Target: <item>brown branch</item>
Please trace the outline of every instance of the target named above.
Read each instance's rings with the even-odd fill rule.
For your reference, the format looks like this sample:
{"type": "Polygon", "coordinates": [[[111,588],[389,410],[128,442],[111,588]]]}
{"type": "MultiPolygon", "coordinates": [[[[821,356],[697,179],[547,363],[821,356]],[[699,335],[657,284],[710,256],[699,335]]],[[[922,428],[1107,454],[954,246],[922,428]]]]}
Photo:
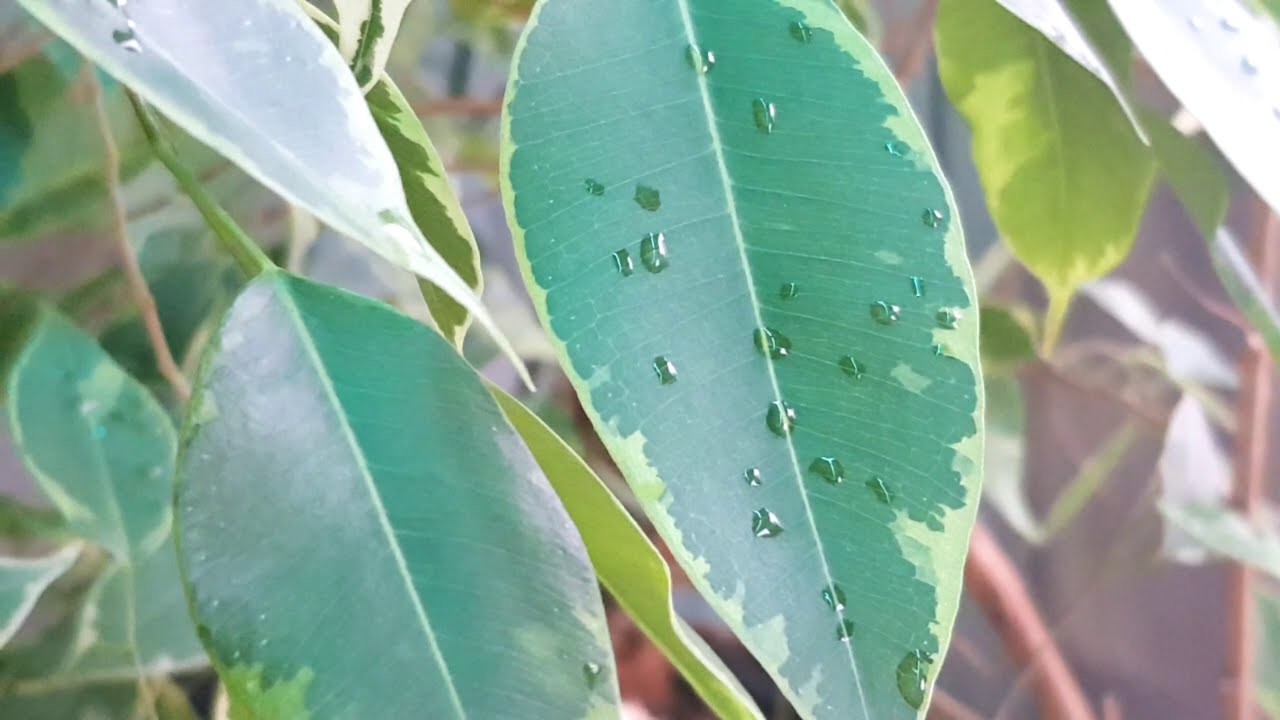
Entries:
{"type": "Polygon", "coordinates": [[[1056,382],[1087,396],[1117,404],[1135,419],[1148,426],[1152,431],[1163,435],[1168,425],[1168,417],[1158,415],[1136,403],[1124,393],[1118,393],[1111,386],[1093,385],[1082,381],[1065,372],[1060,368],[1046,361],[1042,361],[1033,366],[1048,378],[1056,382]]]}
{"type": "MultiPolygon", "coordinates": [[[[1250,520],[1257,519],[1264,503],[1268,444],[1268,420],[1271,412],[1273,370],[1267,347],[1260,334],[1252,330],[1246,333],[1246,348],[1241,361],[1241,385],[1237,407],[1237,431],[1234,462],[1235,478],[1232,503],[1250,520]]],[[[1225,701],[1227,720],[1253,720],[1257,715],[1255,700],[1256,659],[1254,653],[1257,630],[1254,606],[1254,573],[1246,566],[1240,563],[1233,571],[1230,586],[1231,611],[1227,676],[1229,687],[1225,701]]],[[[1258,272],[1264,289],[1271,289],[1276,283],[1275,241],[1280,239],[1272,237],[1278,221],[1264,201],[1257,198],[1254,214],[1254,232],[1250,245],[1252,263],[1258,272]]]]}
{"type": "Polygon", "coordinates": [[[1029,666],[1035,691],[1039,701],[1042,716],[1048,720],[1096,720],[1096,716],[1074,675],[1059,651],[1052,635],[1041,617],[1017,568],[1000,547],[991,532],[981,522],[975,526],[965,570],[965,589],[987,615],[989,621],[1003,641],[1010,656],[1016,663],[1029,666]]]}
{"type": "Polygon", "coordinates": [[[160,374],[171,386],[176,398],[185,405],[191,394],[190,386],[174,359],[165,337],[155,301],[143,275],[127,233],[127,215],[120,189],[120,155],[114,139],[100,84],[93,63],[85,61],[84,77],[93,106],[104,149],[104,173],[106,190],[113,215],[113,239],[118,257],[131,297],[141,316],[160,374]]]}
{"type": "Polygon", "coordinates": [[[481,100],[469,98],[448,98],[416,103],[411,106],[417,116],[424,117],[444,116],[495,117],[502,113],[502,100],[481,100]]]}
{"type": "Polygon", "coordinates": [[[1207,311],[1244,332],[1248,333],[1250,328],[1249,324],[1238,311],[1228,305],[1213,299],[1208,292],[1191,279],[1174,260],[1171,255],[1164,254],[1161,261],[1172,278],[1207,311]]]}
{"type": "Polygon", "coordinates": [[[923,69],[932,47],[934,35],[933,28],[940,0],[925,0],[908,27],[914,32],[900,55],[894,71],[895,79],[905,90],[923,69]]]}

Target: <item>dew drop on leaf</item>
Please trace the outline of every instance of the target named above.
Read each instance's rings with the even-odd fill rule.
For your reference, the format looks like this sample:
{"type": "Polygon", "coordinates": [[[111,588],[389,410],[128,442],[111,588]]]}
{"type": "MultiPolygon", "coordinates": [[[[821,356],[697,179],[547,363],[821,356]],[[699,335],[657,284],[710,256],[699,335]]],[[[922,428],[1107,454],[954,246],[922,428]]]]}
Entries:
{"type": "Polygon", "coordinates": [[[133,22],[128,20],[126,28],[113,31],[112,36],[113,41],[126,52],[137,53],[141,52],[142,47],[136,35],[133,22]]]}
{"type": "Polygon", "coordinates": [[[841,612],[845,609],[846,603],[846,596],[842,588],[837,583],[833,583],[821,591],[822,598],[829,608],[836,612],[841,612]]]}
{"type": "Polygon", "coordinates": [[[919,709],[923,703],[925,694],[927,674],[927,666],[932,663],[932,657],[921,650],[913,650],[905,655],[897,667],[896,673],[898,689],[905,702],[915,709],[919,709]]]}
{"type": "Polygon", "coordinates": [[[776,104],[757,97],[753,102],[752,108],[754,123],[759,130],[767,134],[773,132],[776,121],[776,104]]]}
{"type": "Polygon", "coordinates": [[[848,642],[852,636],[854,631],[854,624],[852,620],[848,619],[844,619],[838,624],[836,634],[838,639],[843,642],[848,642]]]}
{"type": "Polygon", "coordinates": [[[840,359],[838,364],[843,372],[850,377],[857,379],[862,378],[865,373],[865,367],[850,355],[845,355],[840,359]]]}
{"type": "Polygon", "coordinates": [[[752,521],[752,531],[755,536],[763,538],[775,537],[781,534],[784,529],[778,517],[772,512],[763,507],[753,512],[752,521]]]}
{"type": "Polygon", "coordinates": [[[674,384],[678,378],[677,368],[674,363],[663,356],[658,356],[653,361],[652,366],[661,384],[666,385],[674,384]]]}
{"type": "Polygon", "coordinates": [[[866,485],[880,501],[886,504],[891,504],[893,497],[889,488],[880,476],[873,476],[866,481],[866,485]]]}
{"type": "Polygon", "coordinates": [[[664,233],[650,233],[641,242],[641,259],[642,263],[650,273],[659,273],[668,267],[669,263],[664,233]]]}
{"type": "Polygon", "coordinates": [[[661,205],[660,192],[655,188],[642,184],[637,185],[634,196],[634,200],[642,209],[652,212],[657,211],[661,205]]]}
{"type": "Polygon", "coordinates": [[[871,317],[878,323],[882,325],[892,325],[900,319],[901,307],[883,301],[874,302],[870,307],[871,317]]]}
{"type": "Polygon", "coordinates": [[[842,483],[845,478],[845,471],[842,464],[838,459],[828,456],[821,456],[813,460],[809,466],[809,470],[828,482],[833,485],[842,483]]]}
{"type": "Polygon", "coordinates": [[[796,410],[783,401],[774,401],[769,404],[766,420],[767,427],[775,434],[781,437],[786,437],[795,427],[797,420],[796,410]]]}
{"type": "Polygon", "coordinates": [[[745,481],[749,486],[756,487],[762,485],[762,473],[760,469],[755,467],[745,470],[743,476],[745,481]]]}
{"type": "Polygon", "coordinates": [[[590,194],[596,196],[602,196],[605,192],[606,188],[603,184],[594,179],[589,178],[584,181],[585,190],[590,194]]]}
{"type": "Polygon", "coordinates": [[[781,359],[788,356],[792,347],[791,341],[786,336],[775,330],[768,328],[757,328],[752,335],[756,348],[763,354],[774,359],[781,359]]]}
{"type": "Polygon", "coordinates": [[[931,228],[939,228],[942,224],[944,217],[943,213],[939,210],[933,209],[926,209],[922,214],[922,222],[927,226],[931,228]]]}
{"type": "Polygon", "coordinates": [[[939,327],[945,329],[955,329],[961,316],[960,311],[949,309],[941,309],[936,314],[936,320],[939,327]]]}
{"type": "Polygon", "coordinates": [[[715,67],[716,59],[714,52],[700,48],[696,45],[690,44],[687,48],[686,55],[687,63],[696,71],[701,74],[707,74],[715,67]]]}
{"type": "Polygon", "coordinates": [[[908,157],[910,154],[910,148],[905,142],[899,141],[891,141],[885,144],[885,150],[895,157],[908,157]]]}
{"type": "Polygon", "coordinates": [[[798,285],[794,282],[788,282],[782,284],[779,291],[779,295],[782,300],[791,300],[798,296],[798,285]]]}
{"type": "Polygon", "coordinates": [[[924,278],[917,276],[912,276],[910,279],[913,293],[915,297],[923,297],[925,294],[924,278]]]}
{"type": "Polygon", "coordinates": [[[791,36],[800,43],[809,43],[812,38],[812,30],[808,25],[801,21],[795,21],[790,24],[789,29],[791,36]]]}
{"type": "Polygon", "coordinates": [[[589,661],[583,664],[582,669],[583,675],[588,689],[594,689],[598,684],[602,671],[601,666],[597,663],[589,661]]]}
{"type": "Polygon", "coordinates": [[[634,264],[629,252],[625,249],[616,250],[612,255],[612,259],[616,270],[624,277],[632,275],[634,271],[634,264]]]}

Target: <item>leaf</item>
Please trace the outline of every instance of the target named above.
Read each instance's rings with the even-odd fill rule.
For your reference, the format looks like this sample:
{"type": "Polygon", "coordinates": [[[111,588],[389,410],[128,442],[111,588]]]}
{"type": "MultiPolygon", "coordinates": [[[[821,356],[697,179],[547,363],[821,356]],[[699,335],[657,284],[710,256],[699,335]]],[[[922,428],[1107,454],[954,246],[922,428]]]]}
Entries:
{"type": "Polygon", "coordinates": [[[221,153],[271,189],[339,231],[357,239],[384,258],[429,280],[467,308],[497,339],[509,357],[524,370],[471,289],[425,240],[412,220],[397,167],[340,55],[293,0],[224,0],[213,13],[202,0],[123,4],[74,0],[20,0],[35,17],[156,106],[180,126],[221,153]]]}
{"type": "Polygon", "coordinates": [[[169,418],[148,391],[116,365],[92,339],[53,311],[41,307],[24,347],[16,354],[7,379],[9,423],[15,444],[26,467],[42,491],[67,520],[67,531],[105,547],[118,561],[127,563],[149,553],[162,543],[170,530],[170,488],[176,439],[169,418]]]}
{"type": "Polygon", "coordinates": [[[982,305],[980,319],[980,345],[983,370],[989,375],[993,373],[1012,373],[1024,364],[1036,358],[1035,339],[1035,321],[1028,310],[1023,306],[1004,307],[992,305],[982,305]]]}
{"type": "Polygon", "coordinates": [[[1075,477],[1058,494],[1045,517],[1039,536],[1040,542],[1048,542],[1075,519],[1112,475],[1131,449],[1138,437],[1137,429],[1133,423],[1127,423],[1111,435],[1106,442],[1089,455],[1080,466],[1075,477]]]}
{"type": "Polygon", "coordinates": [[[836,0],[836,4],[854,27],[870,42],[874,45],[879,45],[884,35],[883,21],[870,0],[836,0]]]}
{"type": "Polygon", "coordinates": [[[1280,359],[1280,315],[1266,290],[1241,251],[1235,239],[1227,229],[1221,227],[1212,236],[1210,247],[1215,272],[1231,298],[1251,325],[1258,331],[1269,349],[1272,358],[1280,359]]]}
{"type": "Polygon", "coordinates": [[[526,283],[596,429],[690,579],[778,682],[803,718],[920,717],[947,646],[958,600],[962,562],[975,508],[980,454],[976,304],[955,209],[922,131],[883,62],[830,2],[806,0],[736,4],[728,21],[722,3],[709,0],[636,0],[599,4],[544,0],[529,21],[508,92],[502,180],[526,283]],[[771,334],[775,359],[756,351],[752,336],[767,327],[771,334]]]}
{"type": "Polygon", "coordinates": [[[350,64],[357,81],[365,92],[369,92],[379,81],[391,52],[400,23],[411,0],[334,0],[340,23],[340,30],[338,46],[342,55],[350,64]]]}
{"type": "Polygon", "coordinates": [[[1127,95],[1127,78],[1119,77],[1113,72],[1112,67],[1127,67],[1113,62],[1103,55],[1090,38],[1087,26],[1077,20],[1072,8],[1088,8],[1083,2],[1071,3],[1060,0],[997,0],[1004,8],[1041,33],[1064,53],[1104,84],[1124,111],[1139,138],[1146,139],[1144,126],[1127,95]]]}
{"type": "Polygon", "coordinates": [[[1166,86],[1199,121],[1229,161],[1275,211],[1280,213],[1280,167],[1269,153],[1260,151],[1260,144],[1280,131],[1280,96],[1275,92],[1280,80],[1280,32],[1273,21],[1254,14],[1238,0],[1110,0],[1111,7],[1141,53],[1166,86]]]}
{"type": "Polygon", "coordinates": [[[46,692],[0,695],[0,711],[4,717],[21,718],[25,720],[120,720],[198,720],[199,716],[195,713],[181,688],[174,683],[161,679],[147,680],[148,692],[144,697],[137,682],[125,682],[51,689],[46,692]],[[144,709],[151,700],[155,700],[154,713],[144,709]]]}
{"type": "MultiPolygon", "coordinates": [[[[1280,580],[1280,533],[1273,528],[1263,529],[1257,528],[1238,512],[1222,504],[1204,505],[1194,504],[1180,505],[1162,501],[1159,508],[1164,519],[1195,542],[1205,551],[1214,556],[1242,563],[1280,580]]],[[[1203,557],[1174,556],[1181,562],[1201,562],[1203,557]]]]}
{"type": "Polygon", "coordinates": [[[617,712],[617,689],[605,621],[593,572],[578,536],[532,458],[473,372],[438,334],[383,305],[274,271],[249,284],[229,310],[201,374],[184,438],[177,503],[180,556],[194,615],[235,704],[250,712],[277,697],[272,688],[295,688],[311,719],[361,717],[603,717],[617,712]]]}
{"type": "Polygon", "coordinates": [[[672,579],[665,561],[623,506],[585,462],[534,413],[493,384],[489,388],[508,419],[527,444],[581,534],[600,582],[677,670],[719,719],[762,718],[746,691],[719,658],[677,617],[672,602],[672,579]]]}
{"type": "MultiPolygon", "coordinates": [[[[937,23],[937,49],[940,73],[947,93],[972,128],[974,157],[993,219],[1016,256],[1045,284],[1051,298],[1045,330],[1045,346],[1054,346],[1075,289],[1114,270],[1132,249],[1154,178],[1154,161],[1104,84],[1037,32],[989,0],[949,0],[941,5],[937,23]]],[[[1103,56],[1116,50],[1101,44],[1101,34],[1093,38],[1103,56]]]]}
{"type": "Polygon", "coordinates": [[[66,572],[76,560],[81,549],[78,545],[70,545],[55,553],[43,558],[0,558],[0,648],[4,647],[19,629],[47,587],[66,572]]]}
{"type": "Polygon", "coordinates": [[[1257,657],[1257,698],[1264,711],[1274,718],[1280,717],[1280,595],[1273,589],[1269,591],[1255,587],[1259,630],[1256,636],[1255,656],[1257,657]]]}
{"type": "Polygon", "coordinates": [[[1154,117],[1148,121],[1153,149],[1162,174],[1189,215],[1205,238],[1212,238],[1225,219],[1230,202],[1230,186],[1216,158],[1204,144],[1182,134],[1167,122],[1154,117]]]}
{"type": "Polygon", "coordinates": [[[1158,464],[1161,480],[1160,507],[1167,520],[1162,544],[1164,554],[1180,562],[1195,563],[1204,561],[1205,549],[1196,529],[1181,527],[1182,509],[1190,507],[1211,507],[1223,505],[1229,495],[1232,482],[1231,464],[1218,442],[1203,406],[1191,395],[1183,395],[1171,414],[1158,464]]]}

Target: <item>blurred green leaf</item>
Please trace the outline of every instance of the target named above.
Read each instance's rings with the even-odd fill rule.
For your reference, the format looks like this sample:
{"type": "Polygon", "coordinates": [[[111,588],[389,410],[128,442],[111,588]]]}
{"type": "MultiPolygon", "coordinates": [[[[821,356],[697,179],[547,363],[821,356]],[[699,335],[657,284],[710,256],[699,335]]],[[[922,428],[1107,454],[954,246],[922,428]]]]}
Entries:
{"type": "Polygon", "coordinates": [[[1264,711],[1274,719],[1280,718],[1280,590],[1273,588],[1257,588],[1258,631],[1256,637],[1255,651],[1257,659],[1257,691],[1258,701],[1264,711]]]}
{"type": "Polygon", "coordinates": [[[1196,139],[1185,136],[1167,122],[1153,114],[1147,114],[1147,125],[1160,171],[1191,218],[1206,239],[1213,238],[1225,218],[1230,202],[1230,188],[1225,175],[1211,149],[1196,139]]]}
{"type": "Polygon", "coordinates": [[[36,558],[0,558],[0,648],[4,647],[21,626],[47,587],[69,569],[80,553],[79,545],[70,545],[49,556],[36,558]]]}
{"type": "Polygon", "coordinates": [[[492,384],[489,389],[527,445],[563,503],[584,541],[600,582],[720,719],[762,718],[757,708],[733,675],[699,637],[682,623],[672,607],[672,579],[665,561],[626,510],[590,468],[555,433],[525,406],[492,384]]]}
{"type": "Polygon", "coordinates": [[[338,49],[350,65],[357,81],[365,92],[369,92],[380,79],[397,35],[401,19],[412,0],[333,0],[339,23],[338,49]]]}
{"type": "Polygon", "coordinates": [[[879,45],[883,38],[884,30],[883,23],[871,0],[836,0],[836,4],[858,31],[873,45],[879,45]]]}
{"type": "Polygon", "coordinates": [[[1223,227],[1211,235],[1210,248],[1215,271],[1232,300],[1247,320],[1259,333],[1268,347],[1273,360],[1280,361],[1280,317],[1270,295],[1254,272],[1231,233],[1223,227]]]}
{"type": "Polygon", "coordinates": [[[1161,501],[1159,508],[1164,519],[1196,542],[1213,557],[1240,562],[1280,580],[1280,533],[1274,528],[1258,528],[1237,511],[1221,504],[1209,505],[1182,505],[1161,501]]]}
{"type": "MultiPolygon", "coordinates": [[[[941,76],[947,92],[972,129],[974,157],[995,223],[1017,257],[1045,284],[1050,296],[1050,311],[1044,329],[1045,346],[1054,347],[1072,297],[1082,284],[1107,274],[1121,263],[1132,248],[1154,179],[1155,163],[1105,84],[1042,35],[992,0],[949,0],[941,5],[937,23],[937,49],[941,76]]],[[[1098,37],[1092,38],[1101,53],[1115,52],[1098,37]]]]}
{"type": "Polygon", "coordinates": [[[1159,506],[1166,519],[1161,547],[1164,555],[1182,563],[1200,563],[1206,558],[1206,545],[1200,534],[1215,531],[1210,517],[1201,518],[1193,509],[1224,507],[1232,485],[1232,470],[1230,461],[1221,447],[1204,408],[1193,396],[1184,395],[1175,407],[1169,421],[1157,466],[1161,481],[1159,506]],[[1181,520],[1187,508],[1192,508],[1190,519],[1196,523],[1186,528],[1181,520]]]}
{"type": "Polygon", "coordinates": [[[310,718],[439,717],[593,717],[617,714],[618,694],[603,607],[586,552],[547,480],[472,369],[439,334],[379,303],[271,270],[247,286],[228,311],[198,381],[187,424],[177,499],[179,543],[193,614],[205,629],[203,639],[235,704],[251,716],[277,717],[270,708],[287,707],[310,718]]]}
{"type": "Polygon", "coordinates": [[[1280,128],[1280,98],[1275,91],[1280,84],[1280,30],[1270,18],[1257,15],[1239,0],[1110,0],[1110,5],[1146,61],[1172,93],[1195,116],[1238,172],[1276,212],[1280,212],[1280,163],[1276,163],[1274,154],[1261,150],[1280,128]]]}
{"type": "Polygon", "coordinates": [[[994,373],[1008,374],[1015,371],[1024,364],[1036,357],[1035,338],[1035,317],[1023,306],[1003,307],[984,303],[981,307],[980,330],[980,346],[983,370],[988,376],[994,373]]]}

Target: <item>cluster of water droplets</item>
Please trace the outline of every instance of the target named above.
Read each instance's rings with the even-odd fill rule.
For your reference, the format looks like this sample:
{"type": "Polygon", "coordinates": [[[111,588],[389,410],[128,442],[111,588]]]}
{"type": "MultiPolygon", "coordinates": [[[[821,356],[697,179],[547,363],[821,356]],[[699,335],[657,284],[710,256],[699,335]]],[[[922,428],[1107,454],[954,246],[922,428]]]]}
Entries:
{"type": "Polygon", "coordinates": [[[127,0],[106,0],[117,10],[120,18],[121,25],[112,31],[112,39],[115,44],[125,51],[132,53],[140,53],[143,47],[137,37],[135,23],[129,15],[127,9],[127,0]]]}

